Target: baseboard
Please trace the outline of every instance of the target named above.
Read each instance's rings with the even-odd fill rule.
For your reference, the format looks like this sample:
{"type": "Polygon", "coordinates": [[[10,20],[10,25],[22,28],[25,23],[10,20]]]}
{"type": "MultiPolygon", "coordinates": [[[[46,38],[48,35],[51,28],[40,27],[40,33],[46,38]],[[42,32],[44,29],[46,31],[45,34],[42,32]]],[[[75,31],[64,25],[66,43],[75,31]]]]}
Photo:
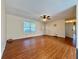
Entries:
{"type": "Polygon", "coordinates": [[[7,42],[6,40],[5,46],[3,50],[1,55],[1,59],[2,59],[2,58],[4,54],[5,49],[7,44],[7,42]]]}
{"type": "MultiPolygon", "coordinates": [[[[12,39],[12,41],[21,40],[22,38],[22,40],[26,39],[30,39],[35,37],[44,36],[42,35],[38,35],[36,36],[32,36],[28,37],[18,38],[12,39]]],[[[9,40],[8,38],[7,42],[9,40]]]]}
{"type": "Polygon", "coordinates": [[[66,36],[65,38],[73,39],[73,38],[66,36]]]}
{"type": "MultiPolygon", "coordinates": [[[[65,37],[56,36],[50,35],[45,35],[41,34],[43,35],[37,35],[28,37],[18,38],[12,39],[13,41],[16,40],[23,39],[21,40],[26,39],[28,39],[41,36],[49,36],[54,37],[58,38],[56,37],[60,38],[64,38],[65,40],[65,37]]],[[[8,40],[7,39],[7,41],[8,41],[8,40]]]]}
{"type": "Polygon", "coordinates": [[[11,38],[12,37],[7,37],[7,40],[11,39],[14,40],[26,38],[34,37],[38,36],[42,36],[44,34],[34,34],[36,35],[32,34],[34,35],[26,35],[18,36],[14,36],[11,38]]]}
{"type": "Polygon", "coordinates": [[[56,36],[52,35],[44,35],[47,36],[55,37],[58,38],[56,37],[60,38],[64,38],[65,40],[65,37],[56,36]]]}

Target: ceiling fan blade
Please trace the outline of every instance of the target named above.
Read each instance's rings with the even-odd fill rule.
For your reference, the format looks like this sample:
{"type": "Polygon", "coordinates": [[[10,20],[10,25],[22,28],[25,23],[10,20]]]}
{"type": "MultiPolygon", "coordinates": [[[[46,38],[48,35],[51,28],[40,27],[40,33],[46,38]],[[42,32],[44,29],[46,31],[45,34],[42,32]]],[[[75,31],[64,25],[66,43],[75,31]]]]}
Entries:
{"type": "Polygon", "coordinates": [[[50,20],[51,19],[50,16],[47,16],[47,19],[50,20]]]}
{"type": "Polygon", "coordinates": [[[51,20],[50,16],[44,15],[43,16],[39,16],[43,19],[51,20]]]}

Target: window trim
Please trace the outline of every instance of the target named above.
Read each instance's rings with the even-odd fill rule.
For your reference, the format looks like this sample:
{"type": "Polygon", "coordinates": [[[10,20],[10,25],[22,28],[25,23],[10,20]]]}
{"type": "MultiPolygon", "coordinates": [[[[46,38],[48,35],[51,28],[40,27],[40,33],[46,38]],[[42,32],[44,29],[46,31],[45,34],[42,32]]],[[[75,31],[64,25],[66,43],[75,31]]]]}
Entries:
{"type": "Polygon", "coordinates": [[[36,32],[36,26],[35,22],[31,21],[23,21],[26,22],[30,23],[29,29],[30,28],[30,32],[25,32],[24,29],[25,28],[27,27],[24,27],[24,22],[23,25],[23,30],[25,34],[34,33],[36,32]],[[32,28],[31,23],[34,23],[35,25],[35,31],[33,31],[31,30],[32,28]]]}

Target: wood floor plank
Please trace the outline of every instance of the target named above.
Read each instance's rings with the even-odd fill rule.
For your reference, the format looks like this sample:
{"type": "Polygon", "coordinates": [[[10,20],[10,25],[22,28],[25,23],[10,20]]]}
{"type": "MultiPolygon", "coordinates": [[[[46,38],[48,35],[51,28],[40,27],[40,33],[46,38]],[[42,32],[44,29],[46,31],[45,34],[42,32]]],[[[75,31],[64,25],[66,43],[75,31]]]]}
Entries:
{"type": "Polygon", "coordinates": [[[7,45],[3,55],[2,59],[76,59],[76,49],[72,44],[72,42],[70,42],[70,43],[63,38],[59,38],[48,36],[40,36],[36,37],[26,39],[16,40],[15,40],[11,43],[7,43],[7,45]]]}

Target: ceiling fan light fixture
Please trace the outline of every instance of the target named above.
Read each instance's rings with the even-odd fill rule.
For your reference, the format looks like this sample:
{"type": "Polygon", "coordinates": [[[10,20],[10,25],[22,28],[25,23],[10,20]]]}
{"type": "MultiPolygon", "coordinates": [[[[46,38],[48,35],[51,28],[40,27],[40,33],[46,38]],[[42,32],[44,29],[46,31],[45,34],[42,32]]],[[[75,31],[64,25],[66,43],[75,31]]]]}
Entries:
{"type": "Polygon", "coordinates": [[[50,20],[50,16],[44,15],[42,16],[40,17],[42,17],[42,21],[46,22],[46,21],[50,20]]]}
{"type": "Polygon", "coordinates": [[[44,22],[48,20],[47,19],[43,19],[44,22]]]}

